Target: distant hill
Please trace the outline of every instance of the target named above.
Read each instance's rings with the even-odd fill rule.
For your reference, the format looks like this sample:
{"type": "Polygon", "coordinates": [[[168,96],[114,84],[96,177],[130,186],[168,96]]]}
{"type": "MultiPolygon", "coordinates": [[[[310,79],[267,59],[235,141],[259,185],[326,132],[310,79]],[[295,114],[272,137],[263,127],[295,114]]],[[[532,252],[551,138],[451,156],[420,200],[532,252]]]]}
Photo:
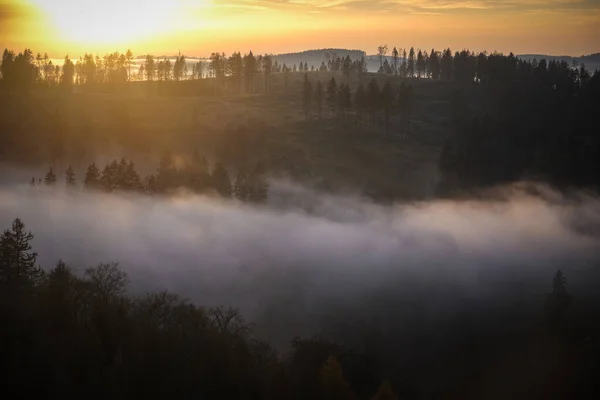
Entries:
{"type": "Polygon", "coordinates": [[[555,61],[565,61],[571,65],[578,66],[583,63],[589,71],[600,70],[600,53],[596,53],[588,55],[583,55],[579,57],[567,56],[557,56],[538,54],[527,54],[517,55],[517,57],[526,60],[530,61],[534,59],[538,60],[544,59],[548,61],[554,60],[555,61]]]}
{"type": "Polygon", "coordinates": [[[312,66],[318,68],[324,60],[326,63],[328,59],[333,56],[345,57],[349,55],[351,59],[358,59],[361,57],[365,56],[365,52],[361,50],[353,50],[334,48],[330,48],[326,49],[319,49],[303,51],[304,52],[289,53],[274,55],[273,58],[280,64],[286,63],[291,68],[294,64],[299,65],[300,62],[304,63],[304,62],[308,63],[309,68],[312,66]]]}

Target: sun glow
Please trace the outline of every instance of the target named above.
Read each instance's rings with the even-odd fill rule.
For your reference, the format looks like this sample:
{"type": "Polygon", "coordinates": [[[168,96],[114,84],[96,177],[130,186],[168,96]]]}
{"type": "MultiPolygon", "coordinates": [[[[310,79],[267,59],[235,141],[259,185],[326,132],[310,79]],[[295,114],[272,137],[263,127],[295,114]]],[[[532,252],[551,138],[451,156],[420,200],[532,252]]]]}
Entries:
{"type": "Polygon", "coordinates": [[[149,0],[73,0],[30,0],[44,15],[50,22],[54,28],[59,39],[67,42],[97,46],[104,46],[129,45],[141,40],[147,40],[173,30],[177,20],[183,13],[188,0],[153,1],[149,0]]]}

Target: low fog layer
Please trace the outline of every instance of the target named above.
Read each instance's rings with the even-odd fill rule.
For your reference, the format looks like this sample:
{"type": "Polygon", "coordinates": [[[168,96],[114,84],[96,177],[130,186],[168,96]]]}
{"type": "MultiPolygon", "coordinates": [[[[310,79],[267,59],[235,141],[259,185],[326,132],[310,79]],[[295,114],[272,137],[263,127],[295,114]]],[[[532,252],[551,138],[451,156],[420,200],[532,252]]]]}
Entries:
{"type": "Polygon", "coordinates": [[[378,206],[358,197],[326,195],[286,183],[273,183],[268,206],[256,207],[191,195],[166,198],[22,186],[6,186],[0,189],[0,226],[7,229],[15,217],[21,218],[35,235],[33,244],[43,268],[51,268],[60,257],[79,271],[102,262],[118,261],[131,278],[131,291],[138,293],[168,289],[206,306],[229,305],[241,308],[245,317],[257,323],[256,332],[279,343],[296,335],[343,330],[351,326],[382,325],[393,316],[418,314],[420,318],[436,318],[474,308],[491,307],[506,301],[537,304],[551,288],[552,276],[559,267],[566,273],[570,290],[586,297],[597,289],[600,254],[600,200],[583,195],[568,200],[544,187],[536,197],[514,187],[505,190],[502,201],[433,201],[410,205],[378,206]]]}

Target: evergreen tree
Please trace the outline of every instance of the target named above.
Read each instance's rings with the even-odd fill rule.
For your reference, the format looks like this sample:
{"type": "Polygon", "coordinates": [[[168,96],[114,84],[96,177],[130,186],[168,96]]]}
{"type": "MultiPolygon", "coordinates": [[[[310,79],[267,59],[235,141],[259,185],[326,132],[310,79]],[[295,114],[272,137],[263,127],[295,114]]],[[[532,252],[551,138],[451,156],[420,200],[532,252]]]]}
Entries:
{"type": "Polygon", "coordinates": [[[0,283],[7,285],[14,288],[20,288],[37,284],[43,276],[43,270],[36,263],[37,257],[37,253],[31,251],[31,242],[35,236],[30,232],[26,232],[24,223],[18,218],[13,221],[11,230],[5,230],[0,237],[0,283]]]}
{"type": "Polygon", "coordinates": [[[185,183],[187,187],[197,192],[204,192],[211,184],[211,180],[208,162],[205,157],[200,155],[197,151],[194,151],[185,172],[185,183]]]}
{"type": "Polygon", "coordinates": [[[268,195],[268,189],[269,185],[265,177],[264,170],[261,164],[259,162],[252,173],[250,177],[250,194],[248,200],[255,203],[262,203],[266,202],[268,195]]]}
{"type": "Polygon", "coordinates": [[[52,185],[56,183],[56,175],[52,167],[50,167],[44,179],[45,184],[50,185],[52,185]]]}
{"type": "Polygon", "coordinates": [[[418,50],[416,63],[417,75],[418,78],[421,78],[425,71],[425,61],[422,50],[418,50]]]}
{"type": "Polygon", "coordinates": [[[228,198],[232,198],[232,186],[229,174],[227,170],[221,162],[217,162],[212,173],[212,184],[216,191],[223,197],[228,198]]]}
{"type": "Polygon", "coordinates": [[[119,165],[117,161],[113,160],[112,162],[106,165],[101,174],[100,181],[101,185],[105,190],[110,191],[118,190],[120,177],[119,174],[119,165]]]}
{"type": "Polygon", "coordinates": [[[175,166],[175,161],[173,155],[169,152],[165,152],[161,158],[159,164],[156,175],[156,184],[159,191],[163,192],[175,187],[179,186],[178,177],[178,172],[175,166]]]}
{"type": "Polygon", "coordinates": [[[246,172],[245,168],[241,167],[237,171],[236,179],[234,184],[233,191],[235,198],[241,201],[245,201],[249,200],[251,194],[249,174],[246,172]]]}
{"type": "Polygon", "coordinates": [[[95,163],[91,163],[88,167],[85,174],[84,183],[87,188],[94,188],[99,186],[100,180],[100,173],[95,163]]]}
{"type": "Polygon", "coordinates": [[[393,67],[393,73],[396,74],[398,73],[398,61],[399,53],[396,47],[394,47],[392,51],[393,67]]]}
{"type": "Polygon", "coordinates": [[[318,81],[316,87],[314,95],[317,111],[318,118],[321,119],[322,115],[323,95],[324,97],[323,89],[321,81],[318,81]]]}
{"type": "Polygon", "coordinates": [[[389,122],[394,102],[394,93],[391,85],[389,81],[388,81],[383,88],[381,92],[380,99],[380,103],[382,108],[384,112],[386,133],[387,134],[389,130],[389,122]]]}
{"type": "Polygon", "coordinates": [[[433,49],[432,49],[429,56],[429,63],[428,68],[431,74],[431,78],[435,80],[438,80],[440,76],[440,66],[439,53],[433,49]]]}
{"type": "Polygon", "coordinates": [[[553,279],[553,283],[552,292],[548,295],[546,304],[550,328],[555,331],[559,332],[564,328],[566,315],[572,299],[566,288],[566,279],[559,268],[553,279]]]}
{"type": "Polygon", "coordinates": [[[332,114],[332,115],[335,119],[335,109],[337,101],[337,85],[334,77],[332,77],[328,85],[327,90],[327,102],[331,110],[332,114]]]}
{"type": "Polygon", "coordinates": [[[362,114],[367,106],[366,96],[364,88],[362,84],[360,84],[357,89],[354,99],[354,104],[356,108],[358,123],[360,124],[361,122],[362,114]]]}
{"type": "Polygon", "coordinates": [[[404,78],[406,78],[408,74],[408,62],[406,49],[404,49],[402,53],[402,60],[400,69],[401,71],[401,76],[404,78]]]}
{"type": "Polygon", "coordinates": [[[76,182],[75,174],[71,166],[69,165],[66,171],[65,176],[66,185],[69,186],[73,186],[77,183],[76,182]]]}
{"type": "Polygon", "coordinates": [[[310,112],[313,94],[312,91],[312,86],[309,80],[308,79],[308,75],[306,72],[304,77],[303,92],[302,94],[303,98],[303,109],[305,114],[305,118],[308,119],[310,112]]]}
{"type": "Polygon", "coordinates": [[[369,83],[367,89],[366,98],[367,102],[367,106],[371,113],[371,120],[374,125],[377,124],[379,111],[380,107],[380,98],[379,87],[377,81],[373,78],[369,83]]]}
{"type": "Polygon", "coordinates": [[[415,66],[415,51],[413,47],[411,47],[409,52],[407,66],[407,76],[412,78],[413,76],[414,78],[415,66]]]}
{"type": "Polygon", "coordinates": [[[36,184],[36,182],[35,177],[32,177],[30,182],[30,186],[35,186],[36,184]]]}

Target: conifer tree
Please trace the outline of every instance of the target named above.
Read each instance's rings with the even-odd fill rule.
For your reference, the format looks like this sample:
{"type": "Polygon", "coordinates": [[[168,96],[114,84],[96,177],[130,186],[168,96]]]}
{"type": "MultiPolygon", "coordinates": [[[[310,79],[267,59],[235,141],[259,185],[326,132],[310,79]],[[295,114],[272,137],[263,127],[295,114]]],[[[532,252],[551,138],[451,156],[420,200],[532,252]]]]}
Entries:
{"type": "Polygon", "coordinates": [[[321,81],[318,81],[316,87],[314,95],[317,111],[318,118],[321,119],[322,115],[323,97],[324,97],[323,88],[321,81]]]}
{"type": "Polygon", "coordinates": [[[308,119],[310,112],[311,105],[312,101],[312,86],[309,80],[308,79],[308,75],[309,74],[305,73],[303,87],[303,94],[302,92],[303,100],[303,109],[305,114],[305,118],[308,119]]]}
{"type": "Polygon", "coordinates": [[[87,188],[91,188],[98,187],[98,186],[100,182],[100,173],[95,163],[91,163],[88,167],[85,174],[84,183],[87,188]]]}
{"type": "Polygon", "coordinates": [[[327,90],[327,102],[331,110],[332,114],[332,115],[335,119],[335,109],[337,101],[337,85],[334,77],[332,77],[328,85],[327,90]]]}
{"type": "Polygon", "coordinates": [[[50,185],[52,185],[56,183],[56,175],[52,167],[50,167],[44,179],[45,184],[50,185]]]}
{"type": "Polygon", "coordinates": [[[35,186],[36,184],[36,182],[35,177],[32,177],[30,182],[30,186],[35,186]]]}
{"type": "Polygon", "coordinates": [[[5,230],[0,237],[0,283],[7,284],[11,287],[20,288],[37,284],[43,276],[43,270],[36,263],[38,253],[31,251],[31,242],[35,236],[30,232],[26,232],[24,223],[18,218],[13,221],[11,230],[5,230]]]}
{"type": "Polygon", "coordinates": [[[77,183],[76,182],[75,174],[71,166],[69,165],[66,171],[65,176],[66,185],[69,186],[73,186],[77,183]]]}
{"type": "Polygon", "coordinates": [[[217,162],[215,165],[211,178],[212,178],[212,184],[216,191],[223,197],[227,198],[231,198],[232,194],[232,186],[229,174],[227,170],[221,162],[217,162]]]}

